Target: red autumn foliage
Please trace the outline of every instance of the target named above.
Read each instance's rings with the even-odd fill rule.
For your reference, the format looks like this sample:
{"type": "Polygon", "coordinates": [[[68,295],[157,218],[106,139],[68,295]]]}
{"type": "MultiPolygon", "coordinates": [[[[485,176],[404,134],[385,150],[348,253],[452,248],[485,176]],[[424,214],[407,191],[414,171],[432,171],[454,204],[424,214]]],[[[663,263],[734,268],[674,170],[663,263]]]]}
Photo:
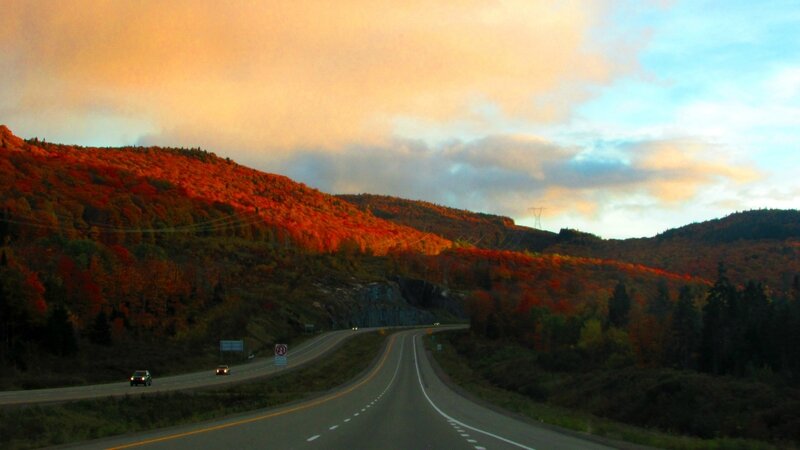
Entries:
{"type": "Polygon", "coordinates": [[[104,240],[129,242],[128,235],[135,240],[137,230],[144,232],[172,227],[180,231],[217,232],[248,237],[256,230],[276,241],[289,241],[308,250],[331,253],[351,243],[358,249],[380,255],[392,250],[407,249],[432,254],[451,246],[451,242],[441,237],[387,221],[364,212],[349,203],[281,176],[262,172],[242,166],[205,151],[161,148],[90,148],[22,141],[4,129],[3,147],[0,151],[0,184],[4,191],[0,201],[15,220],[38,227],[57,227],[66,232],[85,232],[80,228],[95,226],[104,240]],[[55,224],[36,216],[43,208],[55,224]],[[193,217],[199,211],[207,211],[207,217],[193,217]],[[156,197],[160,199],[154,206],[146,205],[156,197]]]}
{"type": "Polygon", "coordinates": [[[519,315],[526,315],[532,308],[543,307],[555,313],[569,316],[581,312],[589,305],[603,305],[611,293],[615,284],[622,280],[637,290],[632,300],[642,307],[646,299],[655,295],[655,290],[659,281],[665,281],[675,290],[686,284],[709,286],[710,282],[701,278],[669,272],[640,265],[610,260],[554,254],[536,254],[473,248],[455,248],[434,256],[407,254],[395,255],[408,271],[443,284],[450,284],[463,289],[473,290],[473,306],[488,315],[483,309],[490,297],[499,299],[519,315]]]}

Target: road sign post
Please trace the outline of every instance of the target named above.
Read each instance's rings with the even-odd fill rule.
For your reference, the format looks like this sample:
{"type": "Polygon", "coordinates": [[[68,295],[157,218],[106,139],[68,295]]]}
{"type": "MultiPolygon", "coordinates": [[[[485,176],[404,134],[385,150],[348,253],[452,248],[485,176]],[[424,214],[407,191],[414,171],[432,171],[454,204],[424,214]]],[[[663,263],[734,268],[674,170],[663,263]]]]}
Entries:
{"type": "Polygon", "coordinates": [[[288,363],[288,355],[287,357],[288,350],[288,346],[285,344],[276,344],[274,350],[275,358],[274,362],[276,366],[286,366],[288,363]]]}
{"type": "Polygon", "coordinates": [[[229,351],[234,352],[244,352],[244,340],[220,340],[220,351],[223,352],[229,351]]]}
{"type": "Polygon", "coordinates": [[[244,340],[220,340],[220,359],[223,359],[223,353],[228,352],[235,352],[244,353],[244,340]]]}

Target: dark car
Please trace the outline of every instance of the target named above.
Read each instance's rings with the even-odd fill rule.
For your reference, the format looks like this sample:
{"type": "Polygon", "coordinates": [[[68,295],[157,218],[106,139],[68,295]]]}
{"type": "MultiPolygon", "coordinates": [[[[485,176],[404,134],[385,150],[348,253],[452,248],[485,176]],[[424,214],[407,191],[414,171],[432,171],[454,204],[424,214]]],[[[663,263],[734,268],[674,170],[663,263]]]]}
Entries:
{"type": "Polygon", "coordinates": [[[216,375],[229,375],[230,373],[230,368],[226,365],[221,365],[216,368],[216,375]]]}
{"type": "Polygon", "coordinates": [[[152,378],[150,372],[147,370],[136,370],[130,378],[130,385],[133,386],[140,384],[146,386],[150,386],[152,383],[152,378]]]}

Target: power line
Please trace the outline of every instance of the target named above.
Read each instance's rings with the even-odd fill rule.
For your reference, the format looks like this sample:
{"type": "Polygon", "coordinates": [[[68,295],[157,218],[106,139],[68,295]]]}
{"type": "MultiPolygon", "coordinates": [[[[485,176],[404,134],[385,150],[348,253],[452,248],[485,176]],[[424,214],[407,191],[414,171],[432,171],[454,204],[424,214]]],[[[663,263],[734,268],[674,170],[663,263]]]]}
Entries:
{"type": "MultiPolygon", "coordinates": [[[[96,228],[100,231],[110,233],[178,233],[208,231],[218,231],[230,228],[243,228],[265,222],[257,213],[250,213],[246,215],[237,215],[233,214],[218,218],[185,225],[157,228],[121,227],[110,224],[99,222],[83,221],[90,228],[96,228]]],[[[42,218],[28,217],[17,215],[14,219],[7,216],[1,220],[14,224],[46,229],[60,229],[68,224],[65,222],[73,222],[81,219],[53,212],[46,212],[60,223],[56,224],[42,218]]]]}
{"type": "MultiPolygon", "coordinates": [[[[41,229],[56,230],[61,230],[70,225],[74,227],[74,222],[81,221],[90,229],[94,228],[103,233],[125,234],[136,233],[184,233],[211,232],[250,227],[259,224],[281,227],[279,224],[269,223],[257,212],[248,211],[241,214],[234,214],[185,225],[171,226],[156,228],[122,227],[112,224],[96,221],[88,221],[81,218],[53,211],[35,210],[44,213],[49,217],[35,217],[25,214],[12,213],[6,209],[0,217],[0,222],[41,229]]],[[[402,245],[408,248],[424,240],[439,237],[431,232],[421,232],[416,240],[400,233],[394,236],[388,236],[377,240],[370,245],[375,249],[384,249],[388,251],[396,245],[402,245]]]]}

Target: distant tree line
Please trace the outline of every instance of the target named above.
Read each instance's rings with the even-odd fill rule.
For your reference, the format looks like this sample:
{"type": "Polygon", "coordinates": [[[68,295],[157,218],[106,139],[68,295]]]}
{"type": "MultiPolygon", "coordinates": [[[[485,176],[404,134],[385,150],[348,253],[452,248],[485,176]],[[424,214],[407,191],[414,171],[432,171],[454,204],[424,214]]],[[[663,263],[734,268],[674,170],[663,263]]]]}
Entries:
{"type": "Polygon", "coordinates": [[[715,375],[752,376],[778,375],[795,383],[800,379],[800,277],[795,277],[793,291],[789,297],[774,298],[762,283],[750,281],[739,287],[728,279],[724,267],[720,265],[717,281],[703,292],[695,286],[683,286],[673,301],[667,283],[660,283],[655,293],[642,303],[633,300],[624,282],[617,283],[607,301],[576,310],[560,311],[551,307],[535,307],[521,312],[519,304],[485,290],[477,290],[468,301],[472,332],[489,339],[511,338],[538,350],[542,364],[553,370],[577,370],[601,367],[611,368],[632,365],[695,370],[715,375]]]}

